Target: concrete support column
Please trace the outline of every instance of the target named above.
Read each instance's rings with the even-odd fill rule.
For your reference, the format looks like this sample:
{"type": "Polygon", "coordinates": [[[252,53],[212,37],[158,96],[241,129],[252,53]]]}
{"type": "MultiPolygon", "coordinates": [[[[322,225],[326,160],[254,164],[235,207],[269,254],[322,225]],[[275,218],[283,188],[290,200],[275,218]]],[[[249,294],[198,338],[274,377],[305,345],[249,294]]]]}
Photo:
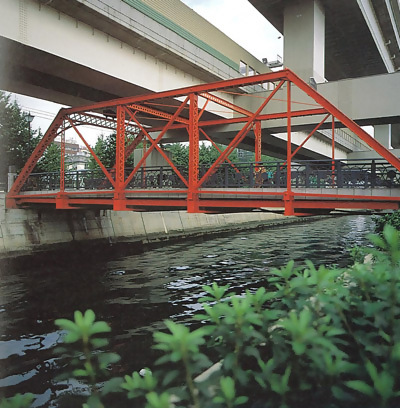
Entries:
{"type": "Polygon", "coordinates": [[[391,145],[393,149],[399,149],[400,147],[400,124],[398,123],[391,125],[391,145]]]}
{"type": "Polygon", "coordinates": [[[9,192],[10,191],[13,184],[16,178],[17,174],[16,170],[16,166],[12,166],[14,165],[10,166],[9,165],[8,173],[7,188],[7,192],[9,192]]]}
{"type": "Polygon", "coordinates": [[[385,147],[389,149],[392,148],[391,143],[391,129],[392,125],[388,124],[384,124],[386,125],[375,125],[374,128],[374,138],[381,144],[385,147]]]}
{"type": "Polygon", "coordinates": [[[325,12],[319,0],[300,0],[293,2],[287,2],[284,12],[284,65],[293,71],[308,83],[312,76],[316,82],[325,82],[325,12]]]}

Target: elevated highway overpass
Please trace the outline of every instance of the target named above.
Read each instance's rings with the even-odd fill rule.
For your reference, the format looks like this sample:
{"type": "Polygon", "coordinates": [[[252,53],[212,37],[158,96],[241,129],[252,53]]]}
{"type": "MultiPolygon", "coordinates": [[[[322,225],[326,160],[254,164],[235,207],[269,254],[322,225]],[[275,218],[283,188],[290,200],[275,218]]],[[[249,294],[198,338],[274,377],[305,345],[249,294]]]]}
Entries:
{"type": "MultiPolygon", "coordinates": [[[[4,0],[4,11],[0,17],[0,44],[1,62],[0,88],[50,100],[72,106],[176,88],[240,76],[241,64],[246,61],[246,73],[270,71],[267,67],[198,16],[178,0],[170,0],[155,8],[152,0],[67,0],[40,1],[36,0],[4,0]]],[[[398,73],[394,74],[318,84],[318,91],[336,104],[348,115],[362,125],[396,123],[400,121],[396,106],[400,95],[398,73]]],[[[262,133],[269,136],[267,142],[263,143],[263,152],[282,157],[286,148],[284,131],[285,123],[281,120],[262,122],[262,133]]],[[[252,111],[259,95],[264,95],[273,90],[256,86],[236,88],[233,93],[219,95],[228,101],[252,111]]],[[[317,159],[327,157],[330,151],[330,134],[324,134],[322,126],[320,131],[299,153],[301,158],[317,159]]],[[[369,148],[350,134],[338,132],[335,145],[337,157],[344,157],[351,152],[369,148]]],[[[307,136],[301,132],[311,130],[316,123],[310,117],[293,119],[293,131],[299,131],[293,138],[293,144],[298,146],[307,136]]],[[[237,129],[231,124],[214,136],[217,142],[227,143],[237,129]]],[[[210,102],[204,115],[210,119],[217,119],[224,115],[210,102]]],[[[285,98],[277,94],[277,100],[271,101],[270,110],[281,111],[285,98]]],[[[248,136],[239,147],[251,149],[254,145],[254,140],[248,136]]],[[[305,105],[309,101],[301,95],[294,95],[294,100],[305,105]]],[[[170,141],[181,140],[179,132],[170,133],[170,141]]],[[[171,104],[176,105],[178,101],[172,100],[171,104]]]]}

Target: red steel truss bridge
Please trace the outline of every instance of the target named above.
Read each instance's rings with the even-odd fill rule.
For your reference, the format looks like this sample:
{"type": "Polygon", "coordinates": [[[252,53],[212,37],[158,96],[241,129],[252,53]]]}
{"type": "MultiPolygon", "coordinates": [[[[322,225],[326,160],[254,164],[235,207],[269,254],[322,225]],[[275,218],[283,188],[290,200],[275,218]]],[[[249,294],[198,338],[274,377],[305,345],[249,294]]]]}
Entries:
{"type": "Polygon", "coordinates": [[[77,108],[61,109],[15,181],[7,196],[7,208],[19,208],[52,206],[58,209],[88,208],[142,211],[160,209],[187,209],[188,213],[206,212],[236,211],[262,208],[283,209],[285,215],[300,215],[336,209],[398,209],[400,201],[400,160],[289,69],[277,72],[238,78],[173,90],[113,100],[77,108]],[[335,129],[339,127],[347,128],[379,154],[381,158],[373,160],[340,160],[335,157],[335,129]],[[106,168],[85,139],[82,124],[116,131],[116,161],[113,168],[106,168]],[[262,134],[263,122],[284,120],[287,135],[286,158],[279,162],[261,162],[263,139],[269,135],[262,134]],[[82,141],[98,164],[98,170],[70,171],[65,166],[65,132],[72,129],[82,141]],[[331,156],[328,160],[311,161],[297,160],[296,155],[318,129],[331,129],[331,156]],[[56,137],[61,137],[61,169],[54,173],[33,173],[36,164],[56,137]],[[263,97],[258,94],[253,112],[228,100],[232,93],[243,93],[243,87],[272,83],[274,89],[263,97]],[[187,142],[189,146],[189,164],[183,168],[174,164],[161,147],[172,140],[187,142]],[[229,159],[230,155],[246,138],[254,143],[255,162],[234,164],[229,159]],[[313,116],[314,128],[298,147],[292,145],[292,129],[297,120],[313,116]],[[219,150],[220,154],[216,161],[205,168],[199,165],[199,145],[201,140],[207,140],[219,150]],[[222,151],[210,136],[230,127],[235,129],[233,137],[222,151]],[[146,166],[146,160],[153,150],[158,150],[168,165],[156,167],[146,166]],[[134,168],[127,168],[125,162],[139,145],[143,145],[143,155],[134,168]],[[217,117],[210,117],[206,108],[217,107],[222,113],[217,117]],[[302,95],[301,102],[294,100],[293,94],[302,95]]]}

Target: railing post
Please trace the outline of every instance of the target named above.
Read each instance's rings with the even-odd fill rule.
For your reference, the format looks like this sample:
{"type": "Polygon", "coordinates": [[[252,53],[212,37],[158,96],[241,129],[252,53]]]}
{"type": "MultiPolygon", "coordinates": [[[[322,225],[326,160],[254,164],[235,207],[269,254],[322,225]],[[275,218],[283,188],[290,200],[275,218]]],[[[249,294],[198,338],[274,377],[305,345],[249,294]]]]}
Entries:
{"type": "MultiPolygon", "coordinates": [[[[254,126],[255,140],[255,162],[257,163],[261,162],[261,158],[262,148],[261,139],[262,135],[261,130],[261,123],[260,121],[256,121],[254,126]]],[[[258,169],[258,166],[255,168],[258,169]]]]}
{"type": "Polygon", "coordinates": [[[224,182],[225,188],[228,188],[229,186],[229,169],[227,165],[225,165],[224,168],[224,182]]]}
{"type": "Polygon", "coordinates": [[[342,164],[339,159],[338,161],[337,159],[336,164],[337,182],[337,187],[339,188],[343,188],[343,177],[342,164]]]}
{"type": "Polygon", "coordinates": [[[375,160],[372,160],[371,165],[371,188],[377,187],[376,186],[376,164],[375,160]]]}
{"type": "Polygon", "coordinates": [[[147,186],[145,174],[144,169],[142,166],[140,169],[141,176],[140,174],[141,186],[141,188],[146,188],[147,186]]]}
{"type": "Polygon", "coordinates": [[[162,188],[163,188],[163,166],[160,166],[159,177],[159,187],[162,188]]]}
{"type": "Polygon", "coordinates": [[[189,97],[189,132],[189,177],[187,201],[187,213],[195,213],[199,212],[198,175],[199,177],[199,140],[198,117],[198,96],[192,92],[189,97]]]}
{"type": "Polygon", "coordinates": [[[281,176],[280,163],[278,162],[276,166],[275,179],[275,186],[278,188],[282,187],[281,186],[280,180],[281,176]]]}
{"type": "Polygon", "coordinates": [[[249,187],[252,188],[254,187],[254,169],[257,168],[257,166],[254,168],[253,163],[250,163],[249,174],[249,187]]]}
{"type": "Polygon", "coordinates": [[[305,187],[308,188],[310,187],[310,177],[311,173],[310,164],[308,163],[306,163],[305,172],[305,187]]]}

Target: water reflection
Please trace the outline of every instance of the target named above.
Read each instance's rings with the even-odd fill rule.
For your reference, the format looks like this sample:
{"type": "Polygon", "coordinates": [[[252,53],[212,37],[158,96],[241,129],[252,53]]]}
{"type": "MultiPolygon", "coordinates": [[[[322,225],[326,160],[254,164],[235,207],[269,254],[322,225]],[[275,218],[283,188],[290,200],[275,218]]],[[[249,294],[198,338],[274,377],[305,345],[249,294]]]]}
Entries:
{"type": "Polygon", "coordinates": [[[106,320],[112,327],[113,335],[110,347],[123,356],[123,366],[118,367],[121,373],[128,373],[152,365],[154,355],[151,349],[152,332],[163,327],[162,320],[168,318],[190,322],[192,314],[199,309],[198,300],[203,294],[202,285],[229,283],[233,289],[238,292],[263,285],[266,274],[273,267],[280,267],[293,258],[299,265],[307,258],[318,264],[323,263],[345,265],[348,261],[347,248],[364,243],[366,234],[372,230],[372,222],[369,216],[352,216],[317,221],[306,224],[296,224],[263,231],[245,232],[196,243],[187,241],[152,250],[138,255],[107,257],[97,261],[89,258],[68,259],[59,254],[54,254],[39,266],[32,266],[28,263],[12,270],[0,269],[0,391],[8,395],[30,391],[39,396],[37,407],[59,407],[59,396],[80,387],[79,383],[70,384],[53,381],[60,369],[52,351],[60,338],[61,333],[55,330],[54,319],[61,317],[71,318],[74,310],[92,308],[100,319],[106,320]]]}

